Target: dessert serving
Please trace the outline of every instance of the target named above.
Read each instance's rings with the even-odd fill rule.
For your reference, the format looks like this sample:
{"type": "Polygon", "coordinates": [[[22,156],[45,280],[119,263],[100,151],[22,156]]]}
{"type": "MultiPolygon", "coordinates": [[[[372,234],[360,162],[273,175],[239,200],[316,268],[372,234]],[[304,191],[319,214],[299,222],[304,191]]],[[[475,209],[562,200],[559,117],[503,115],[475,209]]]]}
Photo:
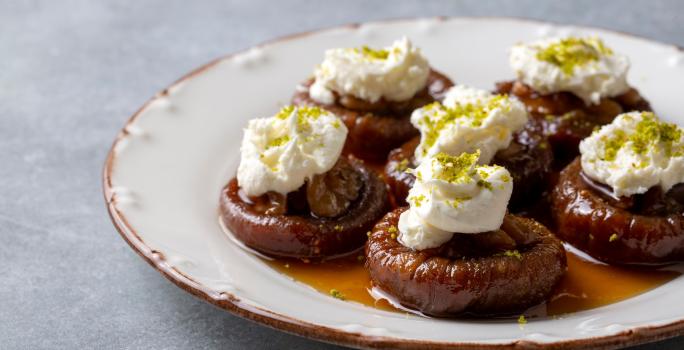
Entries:
{"type": "Polygon", "coordinates": [[[220,201],[222,222],[241,241],[249,247],[270,256],[305,258],[325,258],[354,251],[364,244],[367,232],[384,213],[387,207],[387,196],[384,184],[375,174],[360,162],[341,155],[347,132],[345,125],[332,113],[316,107],[285,106],[274,117],[251,120],[246,128],[241,148],[241,158],[236,177],[223,190],[220,201]]]}
{"type": "Polygon", "coordinates": [[[294,105],[315,105],[333,112],[343,120],[349,130],[346,151],[364,159],[379,161],[384,160],[390,150],[396,147],[418,134],[409,121],[409,116],[414,109],[441,99],[443,93],[453,84],[447,77],[431,68],[419,49],[406,38],[394,42],[391,46],[383,49],[372,49],[368,47],[331,49],[326,51],[324,60],[316,69],[313,78],[308,80],[298,87],[292,101],[294,105]]]}
{"type": "Polygon", "coordinates": [[[615,264],[647,264],[670,263],[684,260],[684,134],[681,127],[660,121],[652,112],[630,112],[619,116],[610,124],[603,127],[581,142],[580,147],[581,155],[562,172],[558,183],[552,194],[553,206],[552,210],[557,226],[556,235],[599,260],[615,264]]]}
{"type": "Polygon", "coordinates": [[[525,104],[532,117],[542,124],[551,144],[559,167],[564,166],[578,154],[577,148],[580,141],[591,133],[595,127],[610,123],[614,117],[623,112],[651,110],[649,104],[638,92],[627,84],[627,74],[630,66],[629,59],[607,47],[601,39],[594,37],[565,37],[546,39],[518,44],[511,48],[509,59],[511,67],[517,75],[517,80],[497,83],[497,92],[513,95],[525,104]]]}
{"type": "Polygon", "coordinates": [[[427,156],[415,170],[416,181],[409,192],[409,208],[399,208],[386,215],[373,229],[366,247],[366,261],[372,281],[401,304],[429,315],[445,316],[463,314],[490,315],[517,312],[546,300],[566,270],[565,250],[560,242],[542,225],[532,220],[508,214],[506,209],[513,187],[510,173],[501,166],[476,165],[481,152],[452,156],[443,153],[427,156]]]}
{"type": "Polygon", "coordinates": [[[533,123],[528,122],[528,115],[522,103],[503,95],[495,95],[483,90],[458,85],[447,91],[443,104],[436,102],[415,110],[411,117],[411,121],[421,134],[390,153],[385,169],[385,176],[398,203],[405,203],[406,196],[415,179],[415,173],[409,170],[421,164],[423,160],[441,152],[453,155],[480,150],[480,156],[478,161],[482,164],[494,163],[506,167],[511,173],[514,185],[511,203],[513,207],[518,208],[534,201],[545,187],[546,179],[552,163],[552,153],[541,130],[533,123]]]}
{"type": "Polygon", "coordinates": [[[665,45],[597,29],[571,28],[507,19],[426,18],[349,26],[274,41],[216,61],[187,75],[145,104],[120,133],[107,159],[104,181],[105,197],[113,222],[133,249],[178,286],[228,311],[285,331],[351,346],[373,348],[607,348],[627,346],[684,332],[684,307],[677,292],[684,287],[684,140],[680,126],[677,88],[684,79],[683,53],[665,45]],[[496,91],[480,90],[511,74],[506,53],[510,48],[517,80],[499,84],[496,91]],[[648,96],[661,121],[632,85],[648,96]],[[577,35],[540,40],[540,35],[568,34],[577,35]]]}

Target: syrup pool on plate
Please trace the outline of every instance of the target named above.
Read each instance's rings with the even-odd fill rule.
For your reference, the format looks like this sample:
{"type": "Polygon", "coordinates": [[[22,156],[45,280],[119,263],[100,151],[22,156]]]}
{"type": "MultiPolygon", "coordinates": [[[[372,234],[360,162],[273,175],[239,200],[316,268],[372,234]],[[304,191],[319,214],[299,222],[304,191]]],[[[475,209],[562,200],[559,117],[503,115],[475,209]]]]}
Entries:
{"type": "MultiPolygon", "coordinates": [[[[668,269],[659,270],[611,266],[587,260],[571,252],[567,252],[568,271],[556,288],[553,294],[545,304],[536,306],[525,312],[525,316],[560,316],[564,314],[590,309],[618,302],[651,290],[679,276],[680,272],[668,269]]],[[[385,299],[376,299],[371,294],[372,287],[368,272],[364,267],[363,255],[360,251],[358,254],[318,263],[295,260],[263,260],[269,265],[278,271],[323,293],[346,300],[389,311],[400,311],[385,299]]]]}

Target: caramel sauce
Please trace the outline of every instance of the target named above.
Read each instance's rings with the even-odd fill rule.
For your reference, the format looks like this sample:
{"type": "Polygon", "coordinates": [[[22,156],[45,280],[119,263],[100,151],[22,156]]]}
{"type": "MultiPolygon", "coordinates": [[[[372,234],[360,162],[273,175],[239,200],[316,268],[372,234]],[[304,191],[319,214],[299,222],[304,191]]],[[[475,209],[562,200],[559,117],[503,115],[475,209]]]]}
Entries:
{"type": "MultiPolygon", "coordinates": [[[[659,270],[635,268],[617,267],[589,261],[573,253],[567,252],[568,270],[547,303],[533,307],[523,314],[528,317],[558,316],[611,304],[641,294],[664,284],[682,274],[673,270],[659,270]]],[[[387,299],[376,298],[371,294],[372,286],[368,273],[364,266],[362,253],[359,254],[318,263],[279,259],[273,260],[263,260],[271,267],[295,280],[308,285],[320,292],[332,296],[332,291],[338,291],[337,297],[387,311],[405,312],[393,306],[387,299]]]]}

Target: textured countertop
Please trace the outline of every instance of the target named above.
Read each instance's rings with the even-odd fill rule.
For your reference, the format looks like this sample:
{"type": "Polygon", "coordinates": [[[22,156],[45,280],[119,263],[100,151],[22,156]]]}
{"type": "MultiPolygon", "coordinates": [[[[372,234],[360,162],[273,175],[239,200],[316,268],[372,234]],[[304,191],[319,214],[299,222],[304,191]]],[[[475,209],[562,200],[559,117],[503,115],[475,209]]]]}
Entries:
{"type": "MultiPolygon", "coordinates": [[[[154,348],[183,349],[332,349],[337,347],[278,332],[234,316],[197,299],[171,284],[140,258],[121,239],[108,219],[101,193],[101,168],[110,144],[123,123],[148,98],[186,72],[214,58],[283,35],[346,23],[397,17],[430,16],[514,16],[610,28],[684,46],[684,2],[674,1],[386,1],[195,1],[48,1],[0,1],[0,261],[0,349],[154,348]]],[[[638,349],[684,349],[684,337],[643,346],[638,349]]]]}

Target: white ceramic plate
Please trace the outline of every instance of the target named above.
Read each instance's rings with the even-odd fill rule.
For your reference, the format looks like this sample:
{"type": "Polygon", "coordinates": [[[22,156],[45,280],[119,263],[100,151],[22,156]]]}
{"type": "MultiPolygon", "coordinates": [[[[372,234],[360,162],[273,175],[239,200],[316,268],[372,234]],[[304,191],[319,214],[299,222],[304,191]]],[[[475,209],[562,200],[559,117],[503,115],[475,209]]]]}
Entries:
{"type": "Polygon", "coordinates": [[[522,328],[514,321],[437,320],[388,312],[331,298],[276,272],[229,240],[219,227],[217,208],[220,189],[235,173],[243,127],[249,118],[269,116],[289,101],[297,83],[309,76],[327,48],[360,46],[364,44],[382,46],[405,34],[421,47],[433,66],[458,82],[489,89],[498,81],[514,77],[507,64],[507,50],[514,43],[543,36],[569,33],[599,35],[613,48],[628,55],[633,62],[630,80],[650,101],[660,115],[666,119],[682,118],[681,93],[684,89],[684,54],[675,47],[606,30],[556,26],[543,23],[501,18],[431,18],[352,25],[280,39],[210,63],[186,76],[153,98],[134,115],[116,139],[105,166],[104,183],[106,201],[114,223],[130,245],[174,283],[205,300],[248,318],[297,334],[353,346],[446,347],[457,345],[475,348],[550,345],[554,347],[616,347],[684,333],[683,276],[654,290],[622,302],[556,319],[532,320],[522,328]]]}

